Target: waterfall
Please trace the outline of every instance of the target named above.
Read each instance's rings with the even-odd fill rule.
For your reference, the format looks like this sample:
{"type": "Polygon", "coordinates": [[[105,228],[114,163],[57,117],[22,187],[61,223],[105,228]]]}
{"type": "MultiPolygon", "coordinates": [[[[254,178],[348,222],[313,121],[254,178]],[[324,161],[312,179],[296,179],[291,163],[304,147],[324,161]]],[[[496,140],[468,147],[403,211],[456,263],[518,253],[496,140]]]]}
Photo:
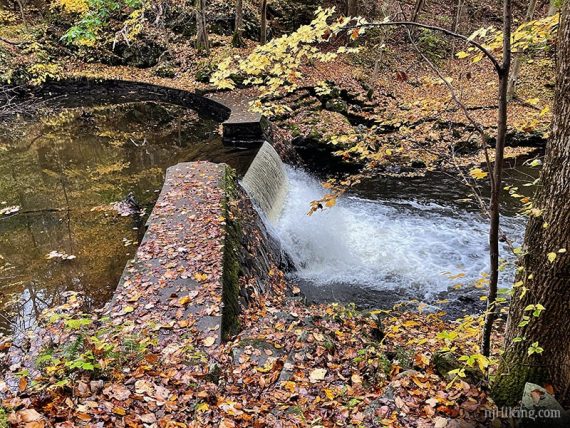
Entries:
{"type": "MultiPolygon", "coordinates": [[[[327,192],[318,180],[303,170],[287,167],[289,190],[280,218],[272,224],[272,229],[295,265],[297,278],[317,286],[334,287],[337,283],[380,291],[406,290],[422,298],[442,292],[459,283],[465,286],[475,283],[488,268],[487,221],[474,212],[469,212],[452,205],[439,203],[435,194],[431,202],[422,202],[412,199],[371,200],[349,195],[340,198],[336,207],[307,216],[311,201],[321,199],[327,192]]],[[[516,219],[502,218],[503,230],[512,238],[522,235],[525,224],[516,219]]],[[[514,272],[511,266],[502,273],[502,286],[510,286],[514,272]]],[[[515,260],[503,243],[501,255],[511,262],[515,260]]]]}
{"type": "Polygon", "coordinates": [[[254,203],[262,210],[269,220],[276,221],[280,214],[284,205],[288,190],[288,182],[287,173],[283,163],[279,155],[269,143],[265,142],[260,149],[243,179],[241,183],[244,188],[254,203]]]}
{"type": "MultiPolygon", "coordinates": [[[[438,189],[425,195],[427,200],[407,196],[384,199],[367,199],[350,194],[339,199],[336,207],[318,212],[311,216],[307,215],[312,201],[320,199],[328,192],[316,178],[301,169],[285,166],[272,146],[264,143],[242,181],[242,185],[256,206],[263,212],[268,230],[278,240],[295,267],[294,276],[305,283],[334,290],[337,285],[387,292],[403,290],[417,298],[430,298],[460,285],[468,290],[488,272],[487,221],[477,213],[464,209],[452,202],[458,195],[453,194],[450,202],[440,195],[438,189]]],[[[519,218],[502,218],[503,229],[511,238],[521,236],[525,226],[519,218]]],[[[501,285],[507,287],[512,283],[514,271],[509,265],[502,275],[501,285]]],[[[502,248],[502,255],[510,263],[515,262],[505,244],[502,248]]]]}

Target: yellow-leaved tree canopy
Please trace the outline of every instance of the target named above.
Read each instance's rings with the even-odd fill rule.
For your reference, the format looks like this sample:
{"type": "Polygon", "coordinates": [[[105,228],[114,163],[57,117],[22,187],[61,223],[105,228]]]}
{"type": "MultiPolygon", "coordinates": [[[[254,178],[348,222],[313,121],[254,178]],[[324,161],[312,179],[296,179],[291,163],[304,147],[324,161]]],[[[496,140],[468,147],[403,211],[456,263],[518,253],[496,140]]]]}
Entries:
{"type": "MultiPolygon", "coordinates": [[[[316,12],[315,18],[310,24],[302,26],[295,32],[274,39],[264,45],[259,46],[245,59],[239,56],[229,57],[222,61],[211,78],[211,83],[222,89],[233,89],[236,85],[236,80],[243,80],[243,84],[259,86],[261,97],[252,104],[252,109],[269,115],[280,114],[287,111],[288,107],[269,102],[271,98],[296,90],[303,78],[302,66],[317,62],[329,62],[335,60],[339,54],[355,52],[359,49],[342,46],[335,48],[331,48],[331,42],[353,27],[350,37],[355,40],[364,31],[362,27],[367,23],[363,18],[334,17],[335,8],[324,9],[320,7],[316,12]],[[326,44],[326,49],[320,45],[326,44]]],[[[318,90],[327,92],[328,88],[325,83],[320,82],[318,90]]]]}

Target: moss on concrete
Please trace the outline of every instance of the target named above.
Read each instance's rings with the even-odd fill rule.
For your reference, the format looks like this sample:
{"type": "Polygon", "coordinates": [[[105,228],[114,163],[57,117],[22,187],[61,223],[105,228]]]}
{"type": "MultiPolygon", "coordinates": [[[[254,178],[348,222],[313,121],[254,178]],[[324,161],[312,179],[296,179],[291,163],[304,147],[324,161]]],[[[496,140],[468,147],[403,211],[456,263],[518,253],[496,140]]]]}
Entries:
{"type": "Polygon", "coordinates": [[[222,286],[223,291],[222,332],[222,339],[227,340],[232,336],[238,333],[240,327],[239,322],[239,314],[240,310],[239,301],[239,296],[240,288],[239,283],[240,265],[238,255],[240,243],[241,229],[238,217],[231,211],[232,203],[238,199],[235,171],[226,165],[223,180],[223,187],[225,194],[224,206],[223,208],[226,221],[226,233],[224,247],[223,263],[222,286]]]}

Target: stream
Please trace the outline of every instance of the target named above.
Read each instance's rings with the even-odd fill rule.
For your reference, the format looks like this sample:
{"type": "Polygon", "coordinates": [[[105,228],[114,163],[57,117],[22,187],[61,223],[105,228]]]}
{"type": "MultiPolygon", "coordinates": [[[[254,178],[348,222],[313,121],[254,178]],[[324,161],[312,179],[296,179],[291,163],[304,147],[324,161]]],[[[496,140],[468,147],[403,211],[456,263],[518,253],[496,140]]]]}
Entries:
{"type": "MultiPolygon", "coordinates": [[[[127,261],[132,258],[145,230],[145,223],[162,187],[166,168],[179,162],[202,160],[229,163],[242,177],[250,165],[254,155],[253,151],[229,149],[222,145],[218,123],[182,107],[152,102],[136,102],[122,104],[72,108],[30,119],[20,118],[0,128],[0,334],[20,334],[33,327],[41,310],[62,303],[66,291],[81,291],[88,302],[87,310],[103,306],[111,297],[127,261]]],[[[287,166],[288,190],[281,215],[267,223],[297,267],[290,275],[310,302],[354,302],[363,308],[387,308],[398,302],[416,299],[438,306],[442,299],[453,302],[450,307],[453,313],[473,312],[481,308],[485,274],[488,269],[487,221],[480,215],[475,204],[466,201],[468,190],[449,177],[435,174],[421,178],[384,178],[366,181],[338,201],[337,207],[306,216],[311,201],[319,199],[325,192],[319,181],[306,171],[287,166]]],[[[505,233],[515,242],[522,242],[525,220],[517,212],[517,206],[506,196],[503,221],[505,233]]],[[[520,165],[507,170],[507,183],[521,184],[532,180],[538,173],[520,165]]],[[[501,287],[509,287],[513,277],[512,257],[504,243],[502,251],[507,263],[501,275],[501,287]]]]}
{"type": "MultiPolygon", "coordinates": [[[[485,294],[488,271],[488,220],[483,218],[473,199],[469,200],[469,188],[442,174],[434,174],[419,178],[382,178],[365,181],[351,193],[340,198],[335,207],[318,211],[311,216],[306,216],[311,202],[322,198],[326,193],[319,180],[304,170],[287,167],[289,190],[282,216],[270,226],[296,267],[290,278],[297,281],[303,293],[311,303],[334,302],[354,302],[360,308],[391,308],[394,304],[415,300],[428,304],[433,310],[442,308],[454,315],[477,312],[485,306],[480,297],[485,294]]],[[[517,213],[520,204],[504,192],[502,226],[504,234],[517,246],[522,242],[526,219],[517,213]]],[[[521,185],[536,178],[537,170],[520,165],[506,170],[506,182],[521,186],[519,193],[532,194],[531,190],[521,185]]],[[[500,278],[500,287],[506,289],[513,283],[515,257],[503,241],[500,248],[504,263],[500,278]]]]}

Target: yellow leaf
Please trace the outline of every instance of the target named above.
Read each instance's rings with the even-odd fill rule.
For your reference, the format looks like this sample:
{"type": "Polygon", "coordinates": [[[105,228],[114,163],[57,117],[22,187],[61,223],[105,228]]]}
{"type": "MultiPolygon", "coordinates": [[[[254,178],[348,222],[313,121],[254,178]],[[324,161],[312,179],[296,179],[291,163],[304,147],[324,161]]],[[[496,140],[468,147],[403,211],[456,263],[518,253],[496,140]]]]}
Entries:
{"type": "Polygon", "coordinates": [[[125,307],[124,311],[122,312],[126,314],[129,313],[130,313],[134,311],[134,307],[132,306],[127,306],[129,307],[125,307]]]}
{"type": "Polygon", "coordinates": [[[479,168],[472,168],[469,173],[471,177],[478,180],[486,178],[488,175],[488,173],[479,168]]]}
{"type": "Polygon", "coordinates": [[[553,252],[550,253],[549,252],[547,256],[549,261],[549,262],[553,263],[557,257],[557,254],[553,252]]]}
{"type": "Polygon", "coordinates": [[[283,382],[283,387],[288,390],[288,391],[292,393],[295,392],[296,384],[295,382],[290,381],[287,381],[283,382]]]}
{"type": "Polygon", "coordinates": [[[178,303],[181,305],[185,305],[189,303],[190,301],[191,300],[189,295],[186,295],[179,299],[178,303]]]}
{"type": "Polygon", "coordinates": [[[335,396],[333,391],[330,389],[324,389],[324,392],[326,396],[329,400],[333,400],[335,396]]]}
{"type": "Polygon", "coordinates": [[[112,412],[120,416],[125,416],[126,414],[126,410],[124,408],[120,407],[114,407],[112,412]]]}
{"type": "Polygon", "coordinates": [[[469,54],[463,51],[456,53],[456,57],[460,59],[463,59],[469,56],[469,54]]]}
{"type": "Polygon", "coordinates": [[[477,354],[476,360],[480,370],[484,373],[485,369],[489,366],[489,361],[485,356],[481,354],[477,354]]]}
{"type": "Polygon", "coordinates": [[[206,403],[201,403],[197,406],[196,407],[196,411],[199,412],[203,412],[208,410],[209,409],[209,405],[206,403]]]}
{"type": "Polygon", "coordinates": [[[194,277],[197,281],[202,282],[206,280],[207,280],[208,276],[207,274],[201,273],[196,273],[195,272],[194,277]]]}
{"type": "Polygon", "coordinates": [[[477,63],[480,62],[483,58],[483,54],[482,54],[475,56],[472,60],[473,63],[477,63]]]}
{"type": "Polygon", "coordinates": [[[411,321],[407,321],[402,324],[405,327],[409,327],[407,328],[414,327],[419,325],[421,324],[416,321],[410,320],[411,321]]]}
{"type": "Polygon", "coordinates": [[[330,197],[332,198],[327,198],[326,202],[325,203],[327,207],[331,208],[335,206],[336,204],[336,198],[334,197],[330,197]]]}

